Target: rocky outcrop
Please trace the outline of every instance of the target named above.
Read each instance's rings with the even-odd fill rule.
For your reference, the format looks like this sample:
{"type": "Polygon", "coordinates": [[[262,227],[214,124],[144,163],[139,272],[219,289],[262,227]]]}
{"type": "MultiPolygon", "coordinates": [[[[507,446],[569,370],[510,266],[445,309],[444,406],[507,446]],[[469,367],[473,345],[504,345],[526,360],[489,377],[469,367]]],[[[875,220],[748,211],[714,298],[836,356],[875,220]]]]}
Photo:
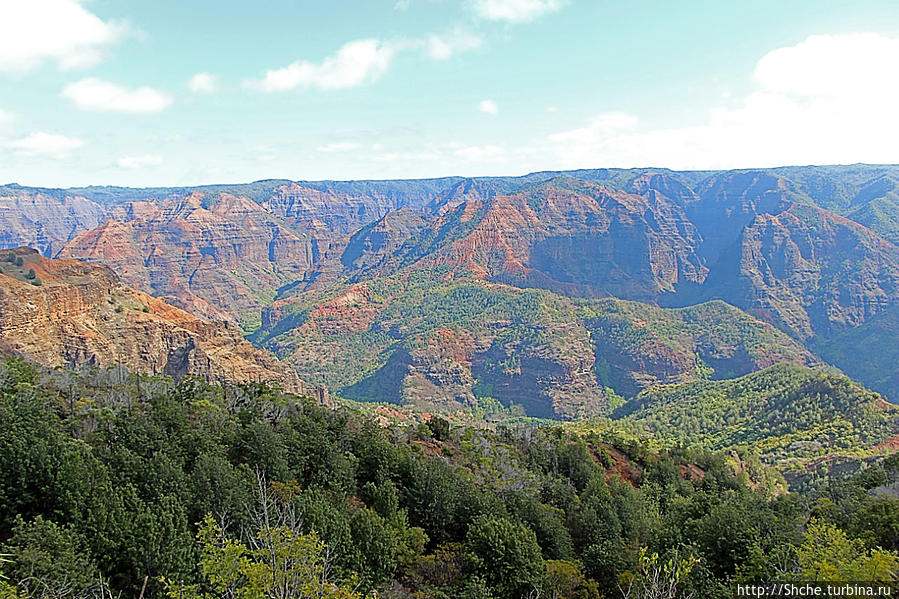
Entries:
{"type": "Polygon", "coordinates": [[[565,323],[566,331],[548,328],[529,331],[530,335],[508,334],[502,323],[488,320],[462,329],[438,328],[408,339],[389,354],[384,365],[370,375],[340,390],[341,396],[364,401],[389,401],[428,410],[444,411],[489,406],[492,401],[507,407],[516,406],[529,416],[567,420],[604,414],[608,412],[608,399],[604,390],[598,385],[593,370],[594,361],[585,330],[574,323],[565,323]],[[555,338],[561,333],[564,338],[571,334],[580,336],[579,343],[571,344],[555,338]]]}
{"type": "Polygon", "coordinates": [[[263,381],[278,384],[287,391],[324,401],[328,399],[325,390],[305,384],[293,370],[266,352],[255,348],[244,340],[237,329],[225,323],[205,321],[149,295],[125,286],[109,268],[69,259],[54,260],[43,258],[33,249],[19,248],[0,256],[0,352],[26,358],[50,367],[88,365],[103,367],[119,364],[136,373],[177,377],[196,376],[211,382],[240,382],[263,381]]]}

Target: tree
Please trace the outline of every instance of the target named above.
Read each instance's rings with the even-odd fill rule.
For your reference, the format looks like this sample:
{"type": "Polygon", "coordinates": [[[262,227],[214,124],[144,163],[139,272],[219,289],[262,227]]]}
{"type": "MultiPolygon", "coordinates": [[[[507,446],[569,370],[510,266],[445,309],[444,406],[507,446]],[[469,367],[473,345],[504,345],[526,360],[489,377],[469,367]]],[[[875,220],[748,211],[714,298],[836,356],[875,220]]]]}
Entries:
{"type": "Polygon", "coordinates": [[[6,573],[13,578],[28,596],[36,597],[47,593],[56,597],[74,596],[95,583],[99,575],[95,565],[87,558],[83,541],[68,528],[58,526],[53,522],[38,516],[32,521],[27,523],[19,518],[12,536],[4,546],[3,550],[13,556],[6,573]]]}
{"type": "Polygon", "coordinates": [[[465,569],[470,578],[479,578],[500,597],[514,598],[524,596],[534,588],[542,586],[545,575],[545,568],[535,533],[524,525],[504,517],[481,517],[471,527],[466,537],[464,561],[465,569]]]}
{"type": "Polygon", "coordinates": [[[546,564],[547,568],[547,579],[549,591],[548,597],[552,599],[597,599],[601,597],[596,581],[588,578],[583,574],[579,566],[575,562],[556,560],[548,560],[546,564]]]}
{"type": "MultiPolygon", "coordinates": [[[[258,548],[251,548],[237,540],[227,538],[222,529],[210,516],[206,516],[197,535],[202,547],[201,570],[207,582],[219,596],[235,599],[362,599],[360,595],[347,586],[341,586],[329,580],[329,558],[327,547],[315,534],[301,534],[285,526],[259,529],[255,534],[254,543],[258,548]]],[[[172,599],[206,599],[197,586],[185,587],[169,579],[163,579],[166,595],[172,599]]]]}
{"type": "Polygon", "coordinates": [[[854,531],[861,536],[866,533],[872,536],[876,544],[882,548],[895,551],[899,549],[899,498],[887,496],[880,496],[866,501],[855,515],[855,522],[854,531]]]}
{"type": "Polygon", "coordinates": [[[0,554],[0,599],[25,599],[24,594],[19,591],[9,583],[8,579],[3,573],[3,565],[10,562],[9,556],[7,555],[0,554]]]}
{"type": "Polygon", "coordinates": [[[800,580],[831,582],[861,581],[882,582],[894,582],[899,574],[899,557],[895,553],[876,549],[867,552],[859,540],[849,538],[844,531],[833,525],[813,518],[809,523],[801,544],[797,549],[797,559],[799,567],[799,576],[800,580]]]}

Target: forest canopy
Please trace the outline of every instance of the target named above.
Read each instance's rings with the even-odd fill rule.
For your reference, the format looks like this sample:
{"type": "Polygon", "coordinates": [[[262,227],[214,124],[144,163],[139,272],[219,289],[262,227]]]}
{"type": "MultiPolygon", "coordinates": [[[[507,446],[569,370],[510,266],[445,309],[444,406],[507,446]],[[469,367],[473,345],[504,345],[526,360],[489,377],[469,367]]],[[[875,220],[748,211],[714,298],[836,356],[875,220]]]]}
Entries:
{"type": "Polygon", "coordinates": [[[441,418],[382,427],[361,411],[330,409],[259,383],[217,387],[198,380],[137,377],[122,370],[47,370],[15,359],[0,363],[0,540],[3,597],[89,597],[106,593],[128,597],[313,597],[474,598],[639,596],[661,577],[679,594],[726,598],[737,581],[851,579],[895,581],[899,567],[899,498],[871,492],[898,480],[897,458],[874,462],[854,476],[823,481],[812,493],[788,493],[781,477],[752,455],[682,447],[658,450],[639,437],[618,432],[577,432],[563,426],[461,426],[441,418]]]}

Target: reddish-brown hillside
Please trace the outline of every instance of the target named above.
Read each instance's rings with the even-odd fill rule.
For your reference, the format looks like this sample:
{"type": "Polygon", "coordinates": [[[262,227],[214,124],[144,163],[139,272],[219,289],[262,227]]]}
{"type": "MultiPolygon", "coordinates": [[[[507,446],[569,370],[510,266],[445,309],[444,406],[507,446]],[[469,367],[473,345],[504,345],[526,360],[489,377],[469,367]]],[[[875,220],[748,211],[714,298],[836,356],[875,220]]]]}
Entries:
{"type": "Polygon", "coordinates": [[[278,384],[288,391],[325,400],[323,391],[304,383],[293,370],[266,352],[255,348],[242,338],[238,330],[228,324],[203,320],[152,296],[125,286],[109,268],[69,259],[46,259],[28,247],[0,253],[0,352],[25,358],[49,366],[93,365],[103,367],[120,364],[136,373],[179,377],[190,374],[214,382],[268,381],[278,384]]]}

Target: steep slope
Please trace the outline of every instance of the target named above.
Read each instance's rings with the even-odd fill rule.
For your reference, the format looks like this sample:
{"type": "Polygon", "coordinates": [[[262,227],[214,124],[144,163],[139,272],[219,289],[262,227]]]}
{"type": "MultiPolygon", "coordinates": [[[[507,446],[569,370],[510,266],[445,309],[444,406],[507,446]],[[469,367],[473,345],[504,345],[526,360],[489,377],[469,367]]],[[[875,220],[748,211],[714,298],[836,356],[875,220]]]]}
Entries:
{"type": "MultiPolygon", "coordinates": [[[[669,306],[686,306],[718,298],[773,323],[812,349],[832,347],[834,339],[899,304],[899,248],[889,240],[899,238],[898,166],[851,165],[679,173],[663,169],[587,169],[567,173],[541,172],[519,177],[448,178],[417,181],[260,181],[251,184],[145,190],[90,188],[62,191],[6,187],[19,198],[26,194],[47,198],[33,220],[15,220],[28,210],[10,207],[8,243],[30,240],[51,252],[58,244],[39,240],[71,237],[87,219],[57,218],[76,197],[93,204],[107,222],[70,242],[59,254],[107,264],[132,285],[204,317],[239,321],[247,332],[258,327],[262,308],[299,290],[324,290],[342,281],[362,284],[372,279],[434,269],[450,280],[471,277],[528,288],[542,288],[573,297],[594,298],[612,296],[669,306]]],[[[839,368],[899,400],[899,387],[886,389],[884,381],[899,380],[899,366],[886,366],[889,372],[876,376],[845,352],[830,352],[839,368]]],[[[877,334],[871,354],[886,355],[890,349],[886,336],[877,334]]],[[[640,385],[623,381],[617,383],[634,390],[640,385]]]]}
{"type": "Polygon", "coordinates": [[[479,407],[488,409],[515,404],[532,416],[563,418],[594,415],[607,411],[606,393],[596,382],[587,330],[575,321],[547,318],[542,292],[528,292],[475,280],[446,284],[424,272],[405,278],[384,279],[351,286],[342,285],[323,291],[301,293],[277,302],[263,314],[263,327],[253,339],[293,364],[305,379],[326,385],[343,397],[365,401],[388,401],[442,411],[479,407]]]}
{"type": "Polygon", "coordinates": [[[865,322],[882,310],[899,302],[899,249],[859,224],[816,207],[794,203],[780,206],[780,210],[757,214],[742,230],[736,242],[711,268],[704,290],[705,297],[720,297],[777,324],[802,339],[817,338],[828,339],[831,335],[865,322]]]}
{"type": "Polygon", "coordinates": [[[821,364],[805,347],[775,327],[721,301],[713,301],[684,308],[670,309],[634,302],[609,299],[583,303],[579,311],[579,316],[591,332],[596,354],[596,369],[602,383],[625,397],[632,397],[642,390],[658,385],[697,380],[701,378],[726,379],[737,377],[783,362],[814,366],[821,364]]]}
{"type": "Polygon", "coordinates": [[[292,220],[301,227],[317,220],[338,236],[347,235],[399,208],[421,209],[443,186],[439,185],[431,192],[431,185],[421,189],[414,187],[410,189],[398,184],[396,189],[388,185],[367,184],[359,181],[359,185],[322,183],[314,186],[303,183],[288,183],[278,187],[262,205],[269,212],[292,220]]]}
{"type": "Polygon", "coordinates": [[[856,379],[864,381],[867,386],[894,399],[899,388],[899,342],[899,306],[895,306],[879,313],[864,324],[835,335],[814,348],[824,359],[832,363],[841,365],[846,372],[851,372],[856,379]]]}
{"type": "Polygon", "coordinates": [[[351,273],[357,281],[375,275],[382,276],[403,267],[428,268],[447,266],[459,273],[526,287],[539,287],[577,296],[598,297],[610,295],[645,301],[654,301],[685,286],[695,286],[703,280],[705,272],[693,248],[699,241],[680,207],[663,196],[648,197],[612,191],[607,188],[576,179],[557,179],[512,195],[465,201],[441,216],[397,251],[394,257],[377,268],[351,273]]]}
{"type": "Polygon", "coordinates": [[[619,300],[575,300],[543,290],[523,290],[474,278],[445,280],[442,272],[416,271],[402,276],[291,294],[264,311],[263,326],[253,339],[295,365],[305,379],[326,385],[339,396],[366,401],[387,401],[438,410],[519,405],[528,415],[567,419],[607,412],[611,391],[630,397],[650,385],[742,375],[784,360],[812,366],[817,361],[807,350],[779,330],[719,301],[685,309],[667,309],[619,300]]]}
{"type": "Polygon", "coordinates": [[[278,287],[302,278],[317,258],[319,242],[314,233],[296,229],[283,219],[269,214],[252,200],[227,194],[210,195],[196,193],[184,198],[155,203],[135,202],[117,207],[112,214],[113,218],[96,229],[78,235],[59,252],[59,257],[69,257],[107,265],[120,275],[127,284],[162,298],[171,303],[206,318],[251,321],[257,318],[261,307],[272,300],[278,287]]]}
{"type": "Polygon", "coordinates": [[[294,371],[265,352],[254,348],[232,326],[202,320],[149,295],[127,287],[107,268],[68,259],[54,260],[43,258],[32,248],[19,248],[2,254],[0,281],[0,352],[29,359],[48,366],[92,365],[102,367],[119,364],[136,373],[174,376],[197,376],[209,381],[271,381],[288,391],[321,399],[326,397],[322,391],[301,381],[294,371]]]}
{"type": "Polygon", "coordinates": [[[68,194],[53,195],[34,190],[29,190],[11,186],[0,187],[0,247],[5,248],[16,247],[25,245],[37,248],[45,255],[52,255],[79,232],[93,228],[100,224],[105,213],[104,207],[81,196],[68,194]]]}
{"type": "Polygon", "coordinates": [[[863,187],[852,200],[852,204],[846,216],[857,222],[864,225],[894,244],[899,243],[899,176],[884,175],[872,181],[863,187]]]}
{"type": "Polygon", "coordinates": [[[730,381],[711,381],[656,387],[645,391],[618,409],[613,415],[641,425],[663,439],[680,444],[686,443],[709,448],[724,448],[751,446],[770,460],[776,460],[788,451],[791,456],[815,456],[829,451],[871,448],[899,432],[899,408],[886,403],[878,396],[843,376],[820,373],[793,365],[783,364],[730,381]]]}

